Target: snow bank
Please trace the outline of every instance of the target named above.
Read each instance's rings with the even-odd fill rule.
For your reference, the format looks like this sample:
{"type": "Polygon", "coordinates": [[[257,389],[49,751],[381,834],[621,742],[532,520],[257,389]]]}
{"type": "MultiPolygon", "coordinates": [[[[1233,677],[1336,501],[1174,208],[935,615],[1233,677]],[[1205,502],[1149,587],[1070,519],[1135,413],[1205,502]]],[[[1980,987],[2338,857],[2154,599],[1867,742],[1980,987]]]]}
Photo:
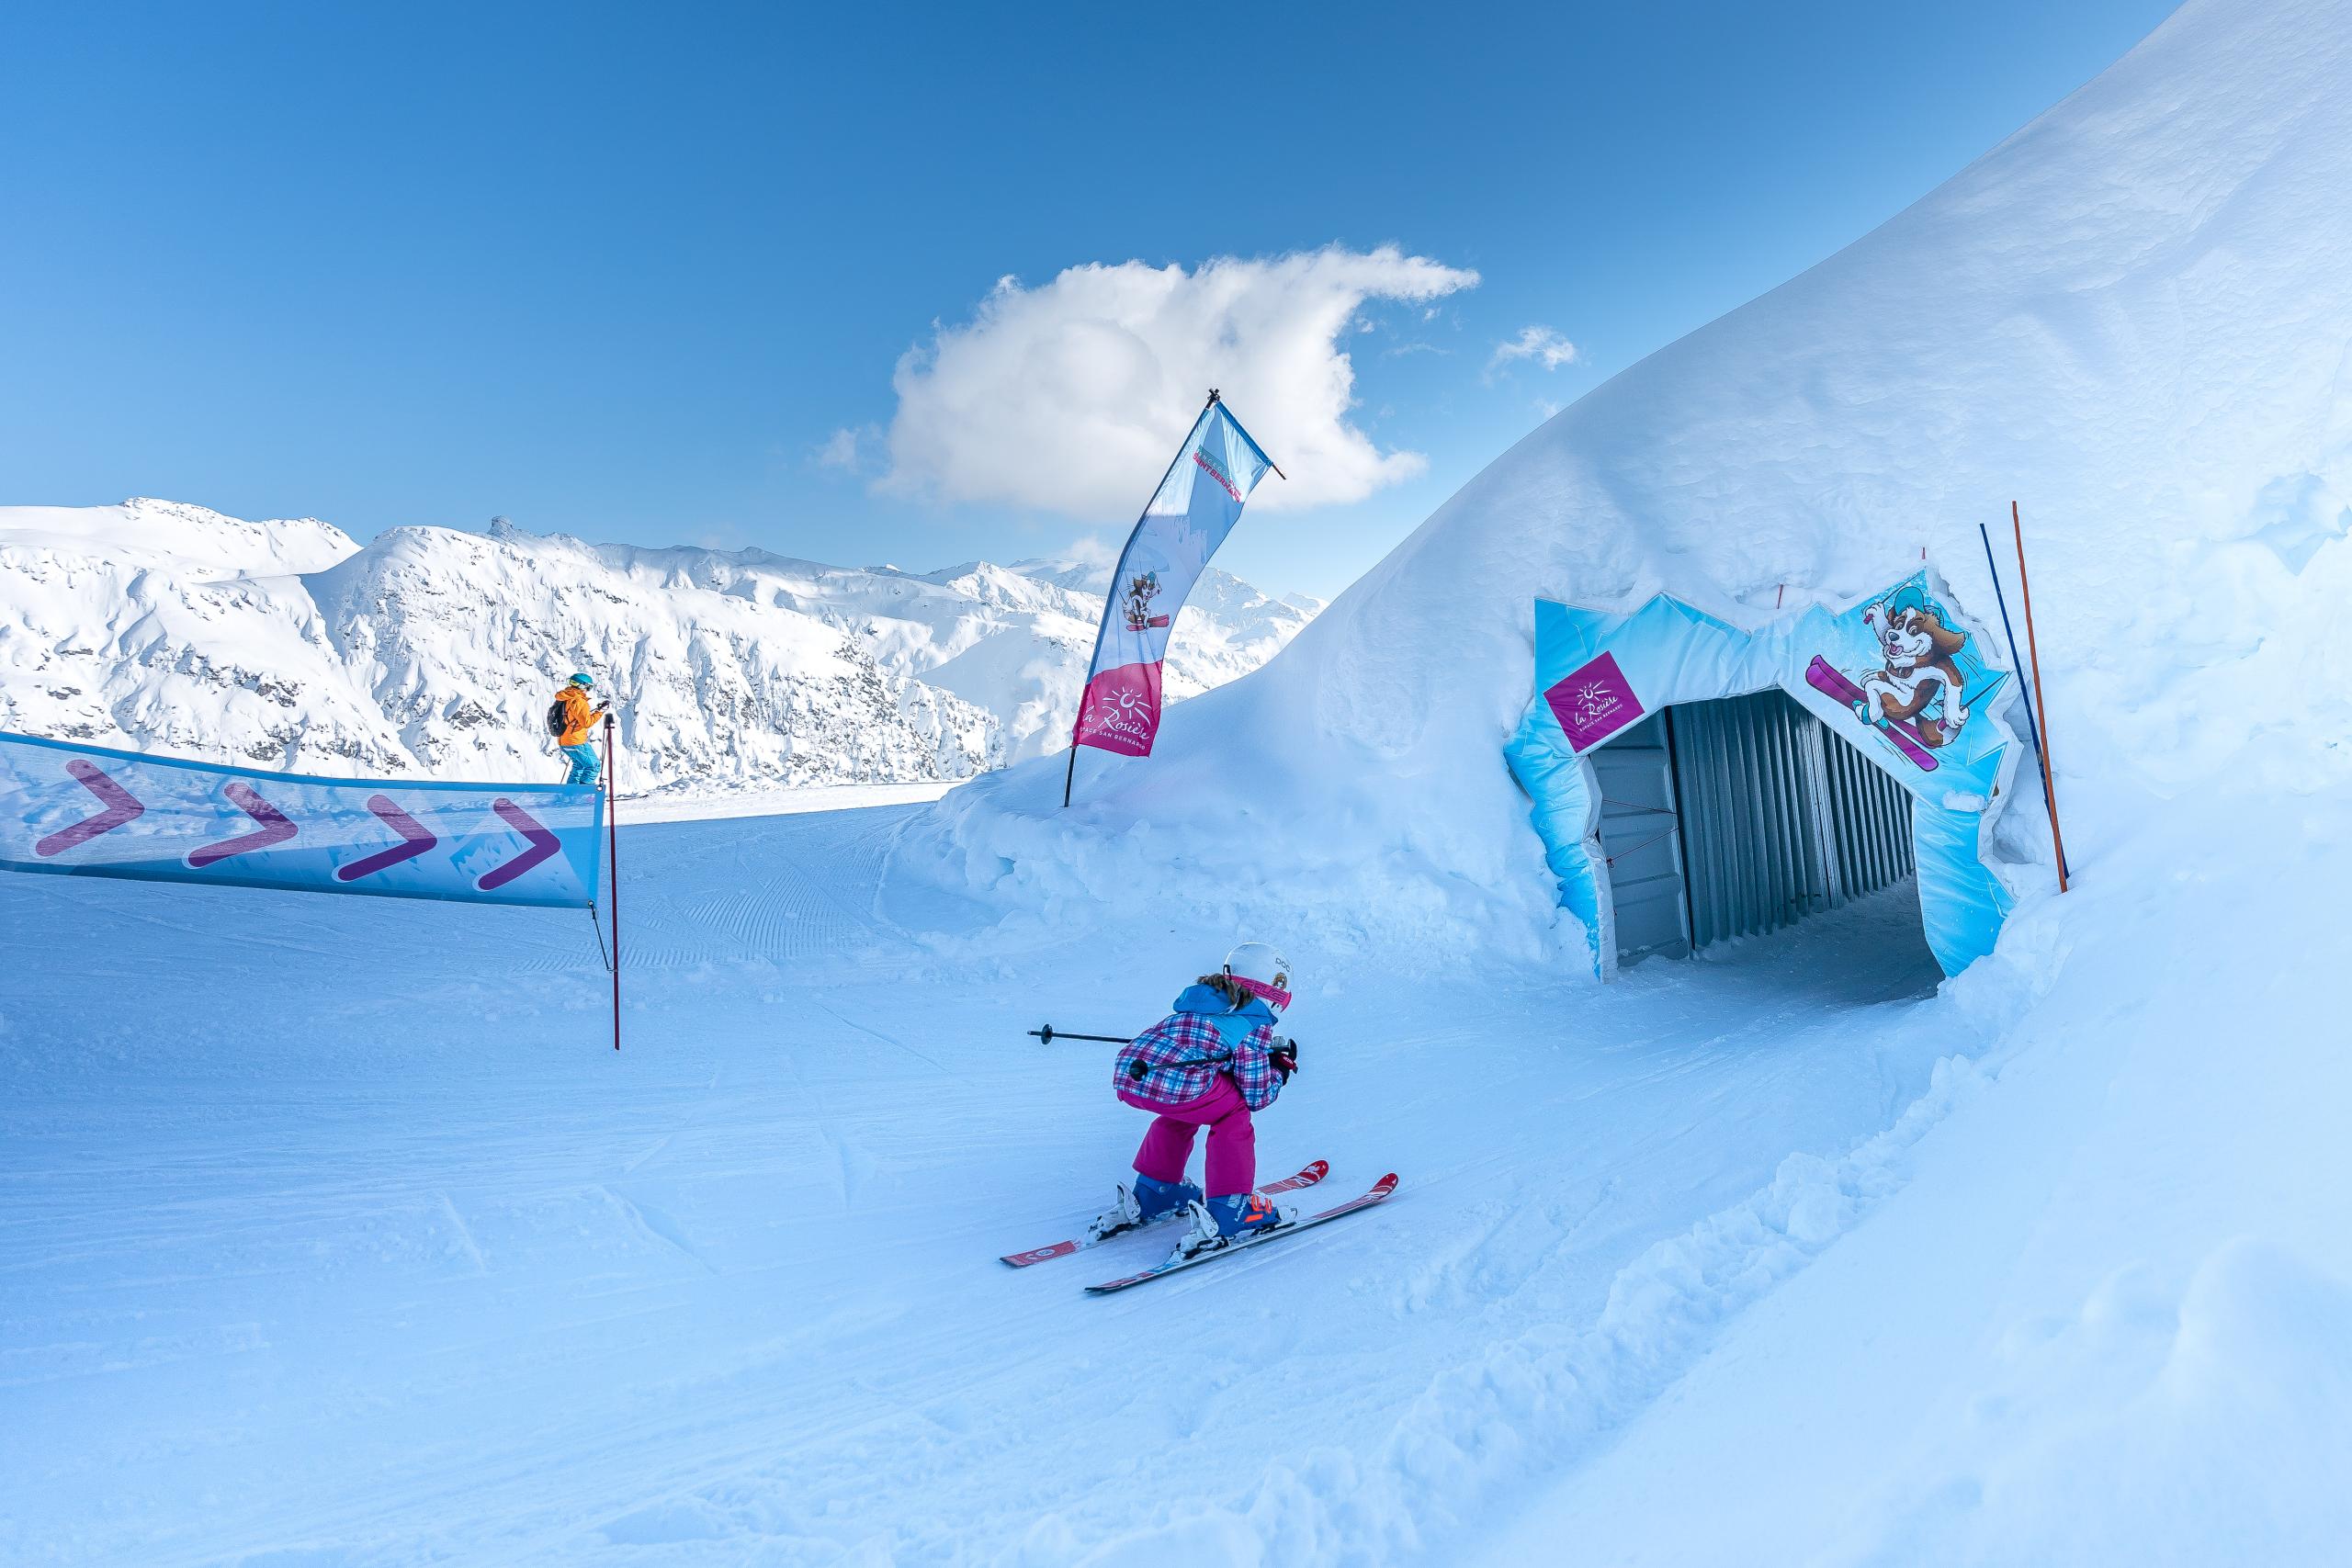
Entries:
{"type": "Polygon", "coordinates": [[[2167,1292],[2143,1265],[2106,1280],[2074,1316],[2020,1336],[2000,1393],[1984,1395],[1973,1432],[1975,1463],[1939,1477],[1915,1478],[1914,1499],[1854,1563],[2071,1562],[2315,1563],[2339,1560],[2352,1536],[2352,1500],[2344,1484],[2352,1455],[2352,1287],[2301,1252],[2247,1235],[2223,1243],[2199,1261],[2185,1291],[2167,1292]]]}
{"type": "Polygon", "coordinates": [[[1669,1395],[1635,1413],[1604,1453],[1562,1442],[1538,1453],[1562,1479],[1504,1538],[1454,1560],[1519,1563],[1567,1539],[1599,1561],[1856,1564],[2332,1562],[2352,1527],[2341,1478],[2352,1470],[2352,1423],[2345,1399],[2352,1299],[2351,1168],[2340,1131],[2352,1077],[2333,994],[2301,978],[2340,963],[2341,933],[2318,913],[2352,868],[2338,792],[2290,798],[2230,788],[2116,827],[2123,864],[2163,866],[2161,875],[2102,875],[2036,911],[1919,1017],[2007,993],[1984,1017],[1999,1039],[1971,1068],[1972,1091],[1952,1100],[1826,1251],[1747,1311],[1690,1337],[1669,1395]],[[1706,1509],[1683,1506],[1691,1474],[1714,1478],[1706,1509]]]}
{"type": "MultiPolygon", "coordinates": [[[[2344,685],[2294,674],[2340,665],[2346,635],[2335,608],[2352,582],[2352,404],[2342,389],[2352,315],[2342,257],[2352,253],[2352,98],[2343,93],[2352,23],[2339,4],[2203,2],[2188,6],[2121,62],[1895,219],[1807,273],[1618,375],[1498,458],[1260,673],[1170,715],[1153,760],[1080,761],[1076,810],[1060,813],[1057,768],[1018,768],[949,797],[910,858],[955,883],[1050,910],[1115,897],[1293,922],[1316,942],[1543,952],[1552,917],[1548,878],[1498,750],[1528,698],[1533,596],[1626,608],[1662,591],[1748,628],[1788,605],[1847,600],[1932,558],[1972,614],[1996,615],[1976,525],[2006,525],[2011,498],[2023,503],[2062,806],[2089,821],[2110,792],[2185,789],[2244,764],[2282,782],[2343,777],[2344,685]]],[[[2084,830],[2074,847],[2086,874],[2103,868],[2102,836],[2084,830]]]]}

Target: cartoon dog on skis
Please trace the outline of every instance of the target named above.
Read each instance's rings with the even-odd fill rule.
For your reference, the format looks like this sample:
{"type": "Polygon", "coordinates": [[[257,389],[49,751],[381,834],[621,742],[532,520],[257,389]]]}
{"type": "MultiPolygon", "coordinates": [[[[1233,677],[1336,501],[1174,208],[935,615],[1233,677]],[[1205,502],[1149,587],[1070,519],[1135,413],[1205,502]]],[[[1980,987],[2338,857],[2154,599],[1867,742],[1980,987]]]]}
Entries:
{"type": "Polygon", "coordinates": [[[1139,633],[1150,628],[1168,626],[1170,616],[1151,615],[1149,606],[1161,588],[1156,570],[1133,577],[1125,592],[1125,618],[1129,630],[1139,633]]]}
{"type": "Polygon", "coordinates": [[[1854,705],[1862,717],[1874,725],[1884,720],[1908,721],[1928,748],[1942,748],[1958,736],[1970,716],[1963,700],[1964,679],[1957,661],[1969,638],[1946,625],[1935,606],[1914,593],[1899,593],[1865,610],[1862,617],[1879,638],[1884,667],[1861,678],[1862,698],[1854,705]]]}

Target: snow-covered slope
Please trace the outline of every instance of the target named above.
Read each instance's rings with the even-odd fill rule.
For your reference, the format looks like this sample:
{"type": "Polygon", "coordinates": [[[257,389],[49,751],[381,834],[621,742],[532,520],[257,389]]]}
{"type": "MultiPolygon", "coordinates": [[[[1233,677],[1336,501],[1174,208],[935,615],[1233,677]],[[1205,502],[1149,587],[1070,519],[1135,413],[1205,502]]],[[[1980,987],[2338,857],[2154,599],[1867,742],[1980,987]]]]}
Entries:
{"type": "MultiPolygon", "coordinates": [[[[1,1322],[0,1558],[80,1563],[1112,1564],[2335,1564],[2352,1535],[2352,1191],[2340,890],[2352,877],[2345,667],[2352,249],[2352,17],[2340,4],[2199,0],[2106,75],[1877,235],[1622,378],[1507,456],[1268,669],[1176,709],[1150,761],[1087,759],[1067,815],[1056,768],[1010,769],[924,808],[625,827],[627,1051],[605,1044],[603,956],[572,914],[55,877],[0,879],[0,1190],[9,1194],[1,1322]],[[1627,597],[1667,586],[1736,616],[1880,581],[1928,545],[1967,595],[1974,520],[2003,515],[2013,486],[2035,531],[2035,595],[2076,889],[2023,897],[1992,957],[1939,984],[1899,889],[1690,963],[1646,962],[1600,988],[1577,963],[1538,964],[1551,888],[1497,750],[1528,694],[1527,596],[1627,597]],[[1126,1296],[1077,1291],[1159,1250],[1150,1235],[1029,1271],[989,1260],[1076,1229],[1124,1171],[1143,1118],[1112,1100],[1102,1049],[1026,1029],[1133,1030],[1241,928],[1290,948],[1306,1068],[1255,1123],[1265,1165],[1329,1158],[1334,1195],[1398,1170],[1395,1203],[1126,1296]]],[[[619,602],[659,592],[725,600],[663,657],[718,671],[742,615],[875,615],[849,629],[935,671],[971,650],[926,610],[951,584],[739,558],[478,538],[446,564],[424,536],[308,580],[194,594],[45,554],[45,584],[118,582],[129,647],[232,629],[273,661],[341,660],[368,616],[363,695],[508,655],[520,631],[464,623],[464,575],[540,604],[586,647],[641,635],[619,602]]],[[[966,593],[1039,616],[1021,583],[975,570],[966,593]]]]}
{"type": "MultiPolygon", "coordinates": [[[[1099,593],[1057,581],[1084,571],[1057,561],[1010,570],[981,562],[930,575],[832,568],[763,553],[598,547],[496,525],[485,536],[442,529],[393,529],[365,548],[316,520],[247,523],[175,503],[139,500],[110,508],[0,508],[0,728],[331,773],[541,777],[550,764],[538,725],[554,682],[584,665],[619,696],[625,788],[715,790],[960,778],[1057,746],[1066,731],[1102,604],[1099,593]]],[[[1168,679],[1172,696],[1190,696],[1256,667],[1304,626],[1317,606],[1274,601],[1215,571],[1180,623],[1168,679]]]]}
{"type": "Polygon", "coordinates": [[[2182,789],[2235,765],[2314,781],[2345,775],[2352,694],[2318,671],[2343,667],[2352,571],[2352,398],[2346,391],[2352,209],[2352,96],[2343,93],[2345,6],[2271,0],[2257,6],[2193,3],[2124,61],[1895,219],[1812,270],[1623,372],[1504,453],[1261,672],[1170,716],[1149,763],[1083,757],[1077,780],[1091,851],[1063,854],[1058,780],[1019,769],[948,799],[940,846],[983,886],[1013,861],[1032,901],[1145,890],[1216,906],[1263,886],[1270,911],[1312,901],[1330,932],[1532,951],[1551,921],[1552,886],[1499,749],[1530,695],[1532,598],[1630,604],[1663,589],[1747,625],[1769,616],[1784,583],[1790,604],[1867,592],[1932,555],[1969,608],[1995,616],[1976,525],[2006,529],[2012,497],[2022,502],[2060,788],[2094,854],[2103,798],[2118,788],[2182,789]]]}
{"type": "MultiPolygon", "coordinates": [[[[1889,1101],[1877,1132],[1826,1153],[1797,1143],[1770,1181],[1631,1262],[1599,1302],[1526,1332],[1485,1337],[1374,1441],[1282,1457],[1224,1505],[1169,1511],[1091,1561],[1521,1562],[2196,1564],[2344,1561],[2352,1456],[2352,1179],[2336,1113],[2352,1092],[2336,973],[2352,803],[2352,10],[2335,0],[2191,0],[2131,55],[1915,206],[1830,260],[1617,377],[1499,457],[1265,669],[1170,716],[1150,763],[1081,761],[1072,814],[1043,769],[1014,769],[946,798],[897,846],[900,863],[971,894],[1067,920],[1116,904],[1221,919],[1285,940],[1307,973],[1419,972],[1476,1021],[1513,956],[1545,956],[1553,888],[1498,750],[1529,697],[1531,596],[1627,605],[1667,590],[1739,624],[1889,581],[1929,553],[1973,610],[1994,604],[1976,529],[2023,505],[2054,763],[2076,889],[2025,897],[1994,953],[1899,1023],[1849,1019],[1851,1061],[1929,1040],[1947,1053],[1926,1093],[1889,1101]],[[1481,1516],[1525,1515],[1474,1558],[1443,1540],[1481,1516]]],[[[1537,1028],[1577,1061],[1622,1048],[1576,964],[1556,954],[1557,989],[1537,1028]]],[[[1638,976],[1664,1007],[1700,986],[1705,964],[1638,976]]],[[[1523,1223],[1569,1250],[1585,1214],[1558,1206],[1523,1223]]],[[[1694,1122],[1728,1134],[1748,1108],[1703,1095],[1694,1122]]],[[[1400,1109],[1430,1077],[1483,1070],[1449,1058],[1399,1077],[1400,1109]]],[[[1571,1117],[1564,1148],[1615,1121],[1600,1103],[1571,1117]]],[[[1789,1005],[1758,987],[1758,1016],[1789,1005]]]]}

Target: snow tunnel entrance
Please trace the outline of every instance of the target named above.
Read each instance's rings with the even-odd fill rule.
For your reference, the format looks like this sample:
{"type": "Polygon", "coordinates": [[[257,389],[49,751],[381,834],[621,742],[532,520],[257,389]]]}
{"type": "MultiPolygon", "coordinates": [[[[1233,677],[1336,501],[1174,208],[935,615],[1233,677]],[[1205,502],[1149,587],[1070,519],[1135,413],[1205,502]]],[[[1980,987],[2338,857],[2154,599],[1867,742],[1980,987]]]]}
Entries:
{"type": "Polygon", "coordinates": [[[1676,704],[1620,732],[1589,753],[1598,787],[1600,839],[1620,965],[1649,956],[1683,957],[1729,938],[1767,933],[1913,877],[1911,796],[1786,694],[1775,689],[1733,697],[1676,704]]]}
{"type": "Polygon", "coordinates": [[[1914,877],[1920,933],[1939,968],[1952,976],[1993,949],[2012,897],[1986,858],[1996,816],[2006,808],[2019,750],[2002,713],[2015,698],[2015,679],[1925,566],[1878,592],[1839,607],[1819,603],[1740,626],[1662,593],[1629,610],[1534,602],[1535,693],[1504,754],[1527,795],[1561,905],[1581,927],[1591,968],[1605,980],[1624,958],[1698,951],[1724,939],[1770,931],[1914,877]]]}

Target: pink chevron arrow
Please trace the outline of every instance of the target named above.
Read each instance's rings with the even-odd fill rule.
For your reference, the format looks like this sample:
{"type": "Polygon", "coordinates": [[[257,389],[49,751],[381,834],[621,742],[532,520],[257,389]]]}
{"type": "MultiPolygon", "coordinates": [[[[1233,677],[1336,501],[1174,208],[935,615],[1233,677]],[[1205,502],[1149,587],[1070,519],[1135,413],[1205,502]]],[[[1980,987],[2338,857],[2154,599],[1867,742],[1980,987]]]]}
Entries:
{"type": "Polygon", "coordinates": [[[79,757],[67,760],[67,772],[102,802],[103,811],[40,840],[34,846],[35,855],[45,858],[56,856],[134,820],[144,813],[144,805],[95,764],[79,757]]]}
{"type": "Polygon", "coordinates": [[[255,830],[200,847],[187,855],[187,864],[198,870],[224,860],[266,849],[297,837],[298,829],[283,814],[242,781],[232,781],[224,788],[230,799],[260,825],[255,830]]]}
{"type": "Polygon", "coordinates": [[[508,798],[497,797],[492,808],[530,844],[528,851],[485,874],[477,883],[478,891],[492,891],[513,881],[560,852],[560,844],[556,836],[508,798]]]}
{"type": "Polygon", "coordinates": [[[434,848],[438,839],[387,796],[379,794],[371,795],[367,802],[368,809],[401,836],[402,842],[336,869],[336,880],[348,883],[406,862],[434,848]]]}

